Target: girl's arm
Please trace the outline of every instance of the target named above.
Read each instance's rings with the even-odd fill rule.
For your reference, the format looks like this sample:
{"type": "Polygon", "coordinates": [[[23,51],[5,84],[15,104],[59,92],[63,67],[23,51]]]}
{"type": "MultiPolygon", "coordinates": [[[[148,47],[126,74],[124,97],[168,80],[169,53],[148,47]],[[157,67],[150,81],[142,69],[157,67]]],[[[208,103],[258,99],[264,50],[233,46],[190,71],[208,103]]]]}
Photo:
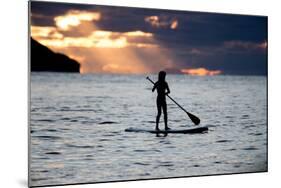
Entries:
{"type": "Polygon", "coordinates": [[[157,86],[157,82],[156,82],[153,87],[152,90],[153,93],[154,91],[155,90],[157,86]]]}
{"type": "Polygon", "coordinates": [[[170,89],[169,88],[168,83],[166,83],[166,88],[167,90],[166,95],[170,93],[170,89]]]}

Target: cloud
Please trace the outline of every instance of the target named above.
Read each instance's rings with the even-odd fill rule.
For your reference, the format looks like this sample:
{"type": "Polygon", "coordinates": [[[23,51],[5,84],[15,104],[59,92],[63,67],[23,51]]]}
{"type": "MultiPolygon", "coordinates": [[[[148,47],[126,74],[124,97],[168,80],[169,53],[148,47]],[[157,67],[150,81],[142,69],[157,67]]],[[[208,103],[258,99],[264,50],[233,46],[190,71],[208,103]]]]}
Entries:
{"type": "Polygon", "coordinates": [[[63,34],[62,34],[58,31],[56,27],[51,27],[45,26],[47,27],[35,26],[31,26],[31,33],[34,38],[43,38],[48,39],[46,38],[55,39],[61,39],[63,38],[63,34]]]}
{"type": "Polygon", "coordinates": [[[31,33],[32,37],[39,41],[44,45],[51,47],[62,48],[72,47],[76,47],[93,48],[91,47],[100,48],[123,48],[133,46],[141,48],[145,47],[149,48],[150,47],[157,47],[157,45],[152,43],[151,38],[154,34],[140,31],[121,32],[117,32],[98,30],[94,31],[88,36],[76,37],[66,37],[59,31],[54,27],[49,27],[31,26],[31,33]]]}
{"type": "Polygon", "coordinates": [[[178,21],[175,19],[168,18],[167,16],[146,16],[144,20],[152,26],[156,28],[165,28],[176,29],[178,26],[178,21]]]}
{"type": "Polygon", "coordinates": [[[74,10],[70,10],[64,15],[55,17],[54,19],[57,27],[62,30],[68,30],[72,27],[74,27],[80,25],[82,21],[99,21],[101,17],[101,14],[97,12],[84,11],[74,10]]]}
{"type": "Polygon", "coordinates": [[[243,41],[239,41],[233,40],[235,41],[225,41],[217,45],[213,45],[196,47],[186,47],[188,48],[178,50],[178,53],[182,55],[193,57],[215,56],[230,54],[230,53],[235,54],[249,54],[258,52],[263,51],[261,52],[266,52],[267,46],[267,41],[259,42],[243,41]]]}
{"type": "Polygon", "coordinates": [[[189,50],[188,53],[188,54],[193,55],[206,55],[207,53],[202,49],[197,48],[193,48],[189,50]]]}
{"type": "Polygon", "coordinates": [[[43,19],[41,18],[50,18],[47,16],[42,14],[36,13],[31,13],[31,17],[34,19],[35,18],[43,19]]]}
{"type": "Polygon", "coordinates": [[[246,51],[255,50],[265,50],[267,47],[267,43],[266,41],[257,43],[259,42],[244,41],[236,40],[231,40],[233,41],[228,41],[224,42],[223,47],[228,50],[242,50],[242,52],[246,50],[246,51]]]}
{"type": "Polygon", "coordinates": [[[154,35],[152,33],[148,33],[140,31],[133,31],[129,32],[125,32],[124,35],[128,36],[137,37],[141,36],[146,37],[151,37],[154,35]]]}
{"type": "Polygon", "coordinates": [[[181,71],[182,73],[196,76],[212,76],[221,74],[223,72],[220,70],[209,70],[205,68],[196,68],[194,69],[181,69],[181,71]]]}
{"type": "Polygon", "coordinates": [[[178,21],[177,20],[173,20],[171,23],[170,28],[172,29],[176,29],[178,26],[178,21]]]}

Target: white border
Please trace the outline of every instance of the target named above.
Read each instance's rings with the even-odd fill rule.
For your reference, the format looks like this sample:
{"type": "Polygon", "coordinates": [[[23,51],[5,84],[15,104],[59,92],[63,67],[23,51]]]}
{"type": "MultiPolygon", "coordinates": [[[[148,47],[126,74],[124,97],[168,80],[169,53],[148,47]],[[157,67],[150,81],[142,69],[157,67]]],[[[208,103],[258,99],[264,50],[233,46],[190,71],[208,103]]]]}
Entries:
{"type": "MultiPolygon", "coordinates": [[[[265,15],[269,16],[269,124],[269,173],[267,173],[201,177],[160,180],[155,180],[115,183],[95,184],[72,186],[67,187],[97,187],[101,188],[120,187],[142,187],[146,186],[151,187],[159,186],[164,187],[171,187],[175,186],[180,187],[226,187],[230,188],[245,187],[278,187],[279,183],[278,179],[280,175],[279,171],[281,158],[280,151],[281,136],[279,108],[281,94],[280,89],[280,73],[281,68],[280,51],[280,38],[281,30],[280,17],[280,6],[277,1],[271,0],[237,0],[233,1],[225,0],[180,0],[166,1],[136,0],[68,0],[65,2],[74,2],[96,4],[157,8],[183,10],[188,10],[214,12],[246,14],[265,15]]],[[[1,21],[0,38],[1,49],[0,53],[1,71],[0,75],[1,87],[0,107],[1,111],[1,129],[0,133],[1,145],[0,187],[27,187],[27,122],[28,112],[27,97],[28,99],[27,87],[28,79],[27,74],[28,70],[27,65],[27,0],[10,0],[1,2],[1,6],[0,17],[1,21]]]]}

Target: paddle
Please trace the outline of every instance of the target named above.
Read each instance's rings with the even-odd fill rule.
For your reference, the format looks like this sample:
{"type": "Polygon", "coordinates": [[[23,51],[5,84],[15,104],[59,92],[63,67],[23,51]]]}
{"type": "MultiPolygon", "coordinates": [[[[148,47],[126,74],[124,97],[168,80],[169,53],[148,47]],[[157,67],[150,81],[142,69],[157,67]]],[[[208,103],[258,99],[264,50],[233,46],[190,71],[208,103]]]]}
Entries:
{"type": "MultiPolygon", "coordinates": [[[[200,123],[200,119],[194,115],[188,112],[179,104],[171,97],[167,94],[167,97],[170,99],[180,108],[188,115],[191,120],[195,125],[199,125],[200,123]]],[[[153,84],[155,84],[147,75],[146,79],[147,79],[153,84]]]]}

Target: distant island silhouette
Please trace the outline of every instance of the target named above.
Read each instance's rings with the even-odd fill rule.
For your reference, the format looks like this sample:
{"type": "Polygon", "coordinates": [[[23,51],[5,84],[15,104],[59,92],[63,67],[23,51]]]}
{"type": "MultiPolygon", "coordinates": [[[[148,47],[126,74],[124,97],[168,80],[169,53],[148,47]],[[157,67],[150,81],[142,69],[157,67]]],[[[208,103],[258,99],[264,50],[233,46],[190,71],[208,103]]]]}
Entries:
{"type": "Polygon", "coordinates": [[[31,39],[31,71],[40,71],[61,72],[79,72],[80,66],[80,65],[76,60],[72,59],[65,55],[60,53],[56,53],[51,50],[45,46],[41,44],[32,38],[31,39]]]}

